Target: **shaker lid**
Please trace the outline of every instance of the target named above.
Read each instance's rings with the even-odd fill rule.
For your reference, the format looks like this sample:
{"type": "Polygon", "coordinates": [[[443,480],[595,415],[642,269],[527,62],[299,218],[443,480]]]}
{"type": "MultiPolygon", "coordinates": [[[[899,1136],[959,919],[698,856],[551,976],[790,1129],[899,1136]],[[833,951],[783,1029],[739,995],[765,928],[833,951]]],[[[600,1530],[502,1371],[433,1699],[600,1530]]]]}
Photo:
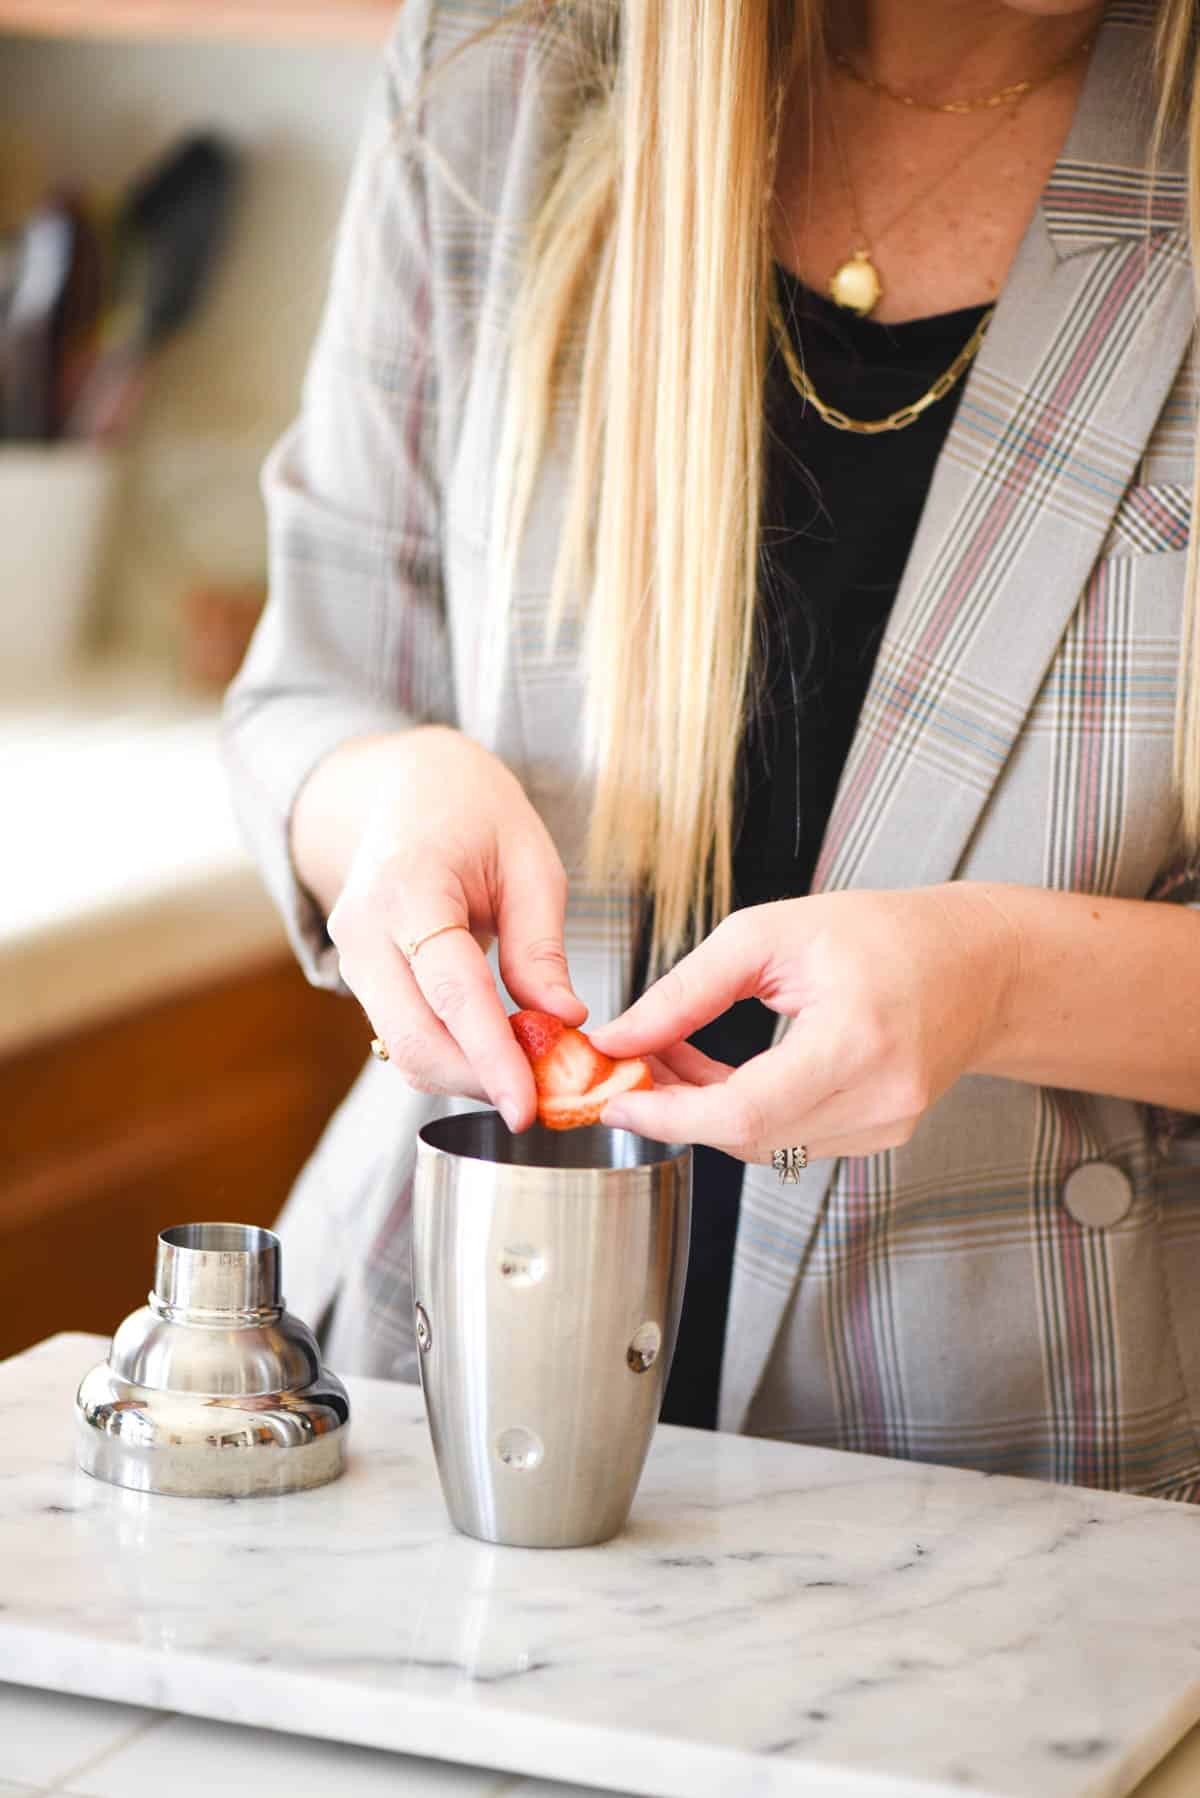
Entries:
{"type": "Polygon", "coordinates": [[[248,1496],[315,1487],[339,1476],[344,1464],[350,1405],[343,1383],[325,1369],[312,1331],[283,1307],[279,1239],[269,1230],[230,1222],[174,1226],[159,1235],[154,1284],[146,1305],[119,1325],[106,1360],[85,1377],[77,1395],[79,1464],[95,1477],[138,1490],[188,1496],[248,1496]]]}

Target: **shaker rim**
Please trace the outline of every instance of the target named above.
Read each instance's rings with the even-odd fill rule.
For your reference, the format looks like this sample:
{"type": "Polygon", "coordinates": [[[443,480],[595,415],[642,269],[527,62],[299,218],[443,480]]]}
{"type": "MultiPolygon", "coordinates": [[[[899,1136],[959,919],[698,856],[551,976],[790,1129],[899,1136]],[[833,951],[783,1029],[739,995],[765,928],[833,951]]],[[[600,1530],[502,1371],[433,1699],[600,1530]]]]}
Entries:
{"type": "Polygon", "coordinates": [[[565,1131],[550,1130],[536,1123],[524,1132],[514,1135],[496,1110],[481,1109],[437,1118],[424,1125],[418,1132],[419,1151],[455,1161],[468,1161],[517,1169],[527,1178],[543,1176],[559,1179],[574,1174],[594,1175],[627,1174],[685,1161],[691,1156],[690,1144],[666,1143],[598,1124],[565,1131]]]}

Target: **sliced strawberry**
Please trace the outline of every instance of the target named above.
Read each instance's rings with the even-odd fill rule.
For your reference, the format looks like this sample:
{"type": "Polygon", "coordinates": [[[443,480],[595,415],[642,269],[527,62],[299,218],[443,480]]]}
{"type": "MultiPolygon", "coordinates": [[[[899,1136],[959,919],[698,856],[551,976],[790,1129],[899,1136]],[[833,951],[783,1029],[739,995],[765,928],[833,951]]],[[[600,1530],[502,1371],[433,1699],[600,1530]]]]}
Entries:
{"type": "Polygon", "coordinates": [[[567,1028],[563,1032],[556,1049],[542,1067],[542,1082],[538,1090],[547,1098],[563,1095],[576,1095],[587,1090],[606,1077],[614,1063],[594,1048],[589,1038],[575,1029],[567,1028]]]}
{"type": "Polygon", "coordinates": [[[534,1011],[521,1011],[510,1017],[510,1024],[531,1066],[539,1096],[577,1095],[601,1079],[613,1064],[596,1050],[585,1035],[549,1015],[534,1011]]]}
{"type": "Polygon", "coordinates": [[[548,1129],[563,1130],[597,1123],[606,1102],[626,1092],[653,1088],[653,1079],[645,1062],[639,1059],[612,1063],[612,1071],[607,1078],[577,1097],[548,1098],[539,1102],[539,1119],[548,1129]]]}
{"type": "Polygon", "coordinates": [[[510,1016],[509,1022],[524,1053],[535,1068],[540,1061],[551,1053],[567,1027],[555,1016],[532,1010],[520,1010],[510,1016]]]}
{"type": "Polygon", "coordinates": [[[540,1121],[548,1128],[566,1129],[596,1122],[605,1102],[623,1092],[654,1085],[646,1064],[640,1060],[617,1062],[597,1051],[585,1034],[544,1013],[523,1010],[509,1018],[515,1035],[530,1063],[538,1093],[540,1121]]]}

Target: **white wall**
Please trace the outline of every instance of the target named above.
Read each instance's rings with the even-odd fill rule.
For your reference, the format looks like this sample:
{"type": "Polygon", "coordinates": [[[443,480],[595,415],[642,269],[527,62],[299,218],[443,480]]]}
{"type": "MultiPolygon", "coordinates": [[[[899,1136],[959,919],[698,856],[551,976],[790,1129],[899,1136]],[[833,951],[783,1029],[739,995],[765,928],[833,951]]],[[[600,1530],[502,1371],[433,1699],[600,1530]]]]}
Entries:
{"type": "Polygon", "coordinates": [[[109,603],[111,630],[132,647],[169,663],[181,592],[197,579],[254,576],[263,572],[263,531],[255,481],[263,452],[291,416],[324,289],[334,228],[378,52],[363,46],[274,48],[198,44],[81,44],[0,39],[0,186],[7,167],[26,188],[39,161],[60,178],[116,191],[185,128],[212,127],[229,133],[245,152],[244,184],[233,239],[203,314],[166,352],[127,467],[109,603]]]}

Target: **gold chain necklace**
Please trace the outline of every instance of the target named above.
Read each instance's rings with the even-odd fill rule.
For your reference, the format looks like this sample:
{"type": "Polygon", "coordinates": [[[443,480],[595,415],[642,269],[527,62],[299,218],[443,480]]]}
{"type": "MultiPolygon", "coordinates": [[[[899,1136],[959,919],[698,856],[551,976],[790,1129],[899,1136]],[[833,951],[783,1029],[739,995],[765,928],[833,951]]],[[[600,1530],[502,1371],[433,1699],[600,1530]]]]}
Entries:
{"type": "Polygon", "coordinates": [[[1093,39],[1090,33],[1039,76],[1012,83],[990,94],[941,102],[930,102],[902,92],[858,69],[848,56],[838,50],[831,53],[833,62],[858,84],[898,104],[929,112],[961,115],[994,108],[1021,99],[1052,80],[1090,47],[1093,39]]]}
{"type": "Polygon", "coordinates": [[[835,96],[828,94],[829,121],[858,243],[851,256],[835,270],[828,283],[828,293],[836,304],[861,316],[870,314],[883,296],[884,284],[874,254],[874,247],[915,209],[933,194],[952,173],[958,171],[1011,121],[1003,116],[967,150],[929,182],[880,228],[869,237],[864,227],[838,123],[835,96]]]}
{"type": "Polygon", "coordinates": [[[824,422],[833,428],[858,434],[873,435],[904,429],[953,389],[977,354],[994,313],[994,306],[985,312],[969,338],[952,362],[917,400],[879,419],[868,420],[856,419],[821,398],[798,361],[772,285],[768,300],[768,314],[791,381],[802,398],[813,407],[824,422]]]}

